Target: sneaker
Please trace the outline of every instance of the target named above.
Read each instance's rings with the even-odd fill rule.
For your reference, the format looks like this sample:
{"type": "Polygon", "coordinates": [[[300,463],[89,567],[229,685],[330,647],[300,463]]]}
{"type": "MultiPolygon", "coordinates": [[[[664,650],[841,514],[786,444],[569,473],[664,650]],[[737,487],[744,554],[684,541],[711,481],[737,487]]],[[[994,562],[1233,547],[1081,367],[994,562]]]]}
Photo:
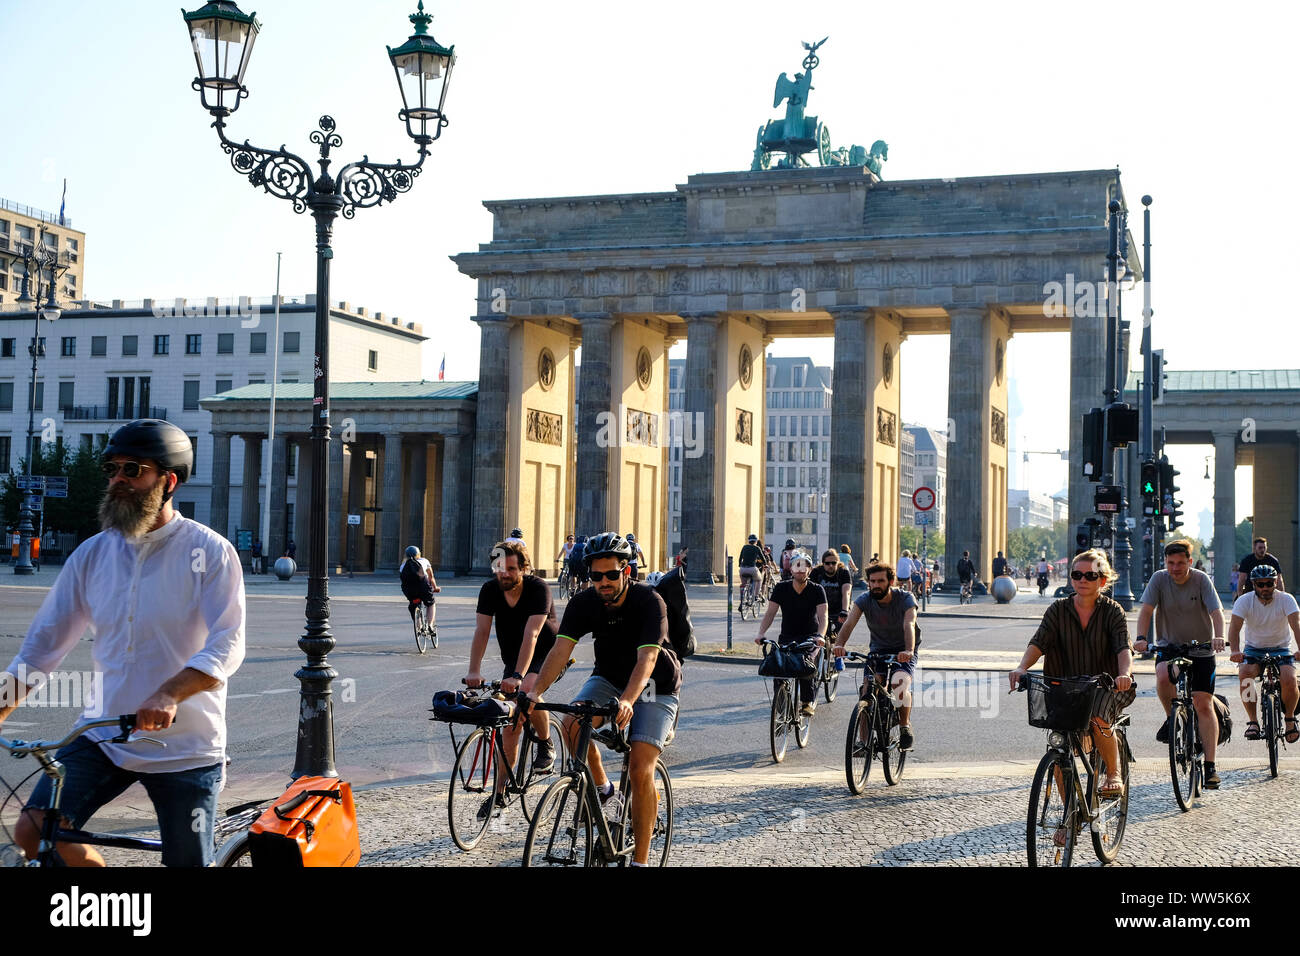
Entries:
{"type": "Polygon", "coordinates": [[[1220,779],[1215,768],[1215,764],[1205,763],[1205,775],[1204,784],[1207,789],[1218,789],[1220,785],[1220,779]]]}
{"type": "Polygon", "coordinates": [[[904,752],[912,750],[914,743],[914,737],[910,725],[904,725],[899,727],[899,749],[904,752]]]}
{"type": "Polygon", "coordinates": [[[506,808],[507,804],[506,799],[504,794],[495,794],[486,798],[478,811],[477,818],[482,820],[492,816],[500,815],[506,808]]]}
{"type": "Polygon", "coordinates": [[[802,705],[801,712],[802,715],[810,717],[814,716],[817,706],[816,702],[807,702],[802,705]]]}
{"type": "Polygon", "coordinates": [[[615,788],[608,796],[600,795],[601,806],[605,816],[611,822],[616,823],[621,820],[624,808],[624,795],[615,788]]]}
{"type": "Polygon", "coordinates": [[[555,749],[553,741],[549,740],[538,742],[536,754],[533,763],[533,774],[544,775],[552,773],[554,769],[555,749]]]}
{"type": "Polygon", "coordinates": [[[1168,744],[1168,723],[1167,720],[1161,724],[1157,731],[1156,738],[1158,742],[1168,744]]]}

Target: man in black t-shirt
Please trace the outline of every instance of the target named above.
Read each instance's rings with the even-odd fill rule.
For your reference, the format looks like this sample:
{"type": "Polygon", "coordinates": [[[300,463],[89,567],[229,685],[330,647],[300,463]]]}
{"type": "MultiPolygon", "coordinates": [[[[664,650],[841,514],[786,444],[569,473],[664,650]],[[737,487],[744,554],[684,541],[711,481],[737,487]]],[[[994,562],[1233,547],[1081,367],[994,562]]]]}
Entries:
{"type": "Polygon", "coordinates": [[[998,551],[992,563],[992,573],[994,578],[1007,575],[1009,574],[1009,563],[1004,557],[1002,552],[998,551]]]}
{"type": "Polygon", "coordinates": [[[738,561],[739,573],[742,588],[747,584],[752,588],[754,594],[758,594],[760,585],[760,569],[767,564],[767,559],[759,544],[759,540],[756,534],[750,534],[746,544],[739,552],[738,561]]]}
{"type": "Polygon", "coordinates": [[[1239,564],[1238,590],[1235,596],[1239,597],[1243,594],[1252,591],[1249,576],[1251,570],[1255,567],[1261,565],[1269,565],[1278,570],[1275,588],[1279,592],[1285,591],[1285,584],[1280,571],[1282,565],[1279,559],[1268,551],[1268,545],[1266,539],[1262,537],[1256,537],[1253,542],[1253,549],[1252,553],[1243,558],[1239,564]]]}
{"type": "MultiPolygon", "coordinates": [[[[501,659],[504,665],[501,690],[508,695],[522,688],[526,694],[535,683],[542,664],[554,645],[556,633],[556,614],[550,588],[532,574],[526,545],[504,542],[496,545],[490,556],[495,577],[481,586],[476,609],[476,624],[465,685],[478,688],[483,682],[481,667],[494,621],[501,659]]],[[[534,773],[550,773],[554,764],[554,746],[550,739],[549,722],[544,712],[534,712],[531,718],[534,730],[540,740],[534,760],[534,773]]],[[[514,763],[521,729],[512,723],[505,731],[503,741],[507,757],[514,763]]],[[[504,790],[510,774],[501,766],[496,777],[497,807],[505,808],[504,790]]]]}
{"type": "Polygon", "coordinates": [[[809,576],[810,581],[823,587],[827,599],[829,636],[833,637],[848,615],[847,605],[851,602],[852,579],[849,570],[840,563],[839,552],[829,549],[823,553],[821,565],[813,569],[809,576]]]}
{"type": "MultiPolygon", "coordinates": [[[[659,800],[654,781],[655,764],[666,743],[676,718],[682,670],[669,640],[666,605],[655,589],[630,581],[630,565],[634,546],[616,532],[604,532],[587,541],[586,559],[594,587],[580,593],[567,603],[555,645],[544,663],[529,697],[536,700],[560,674],[575,644],[588,632],[594,636],[595,669],[574,699],[602,704],[616,697],[618,704],[615,725],[629,728],[628,772],[632,804],[630,810],[635,843],[633,865],[646,865],[659,800]]],[[[618,794],[604,771],[598,749],[593,742],[588,751],[588,764],[606,814],[614,819],[620,811],[618,794]]],[[[577,745],[577,719],[567,715],[564,727],[572,746],[577,745]]]]}
{"type": "MultiPolygon", "coordinates": [[[[804,551],[795,551],[790,560],[791,580],[779,582],[773,589],[755,641],[759,645],[766,639],[766,635],[779,609],[782,619],[778,645],[798,644],[813,637],[819,648],[825,644],[824,637],[827,627],[827,603],[825,590],[809,580],[812,564],[811,557],[804,551]]],[[[816,708],[816,678],[799,680],[802,713],[812,715],[816,708]]],[[[814,661],[820,650],[813,653],[814,661]]]]}

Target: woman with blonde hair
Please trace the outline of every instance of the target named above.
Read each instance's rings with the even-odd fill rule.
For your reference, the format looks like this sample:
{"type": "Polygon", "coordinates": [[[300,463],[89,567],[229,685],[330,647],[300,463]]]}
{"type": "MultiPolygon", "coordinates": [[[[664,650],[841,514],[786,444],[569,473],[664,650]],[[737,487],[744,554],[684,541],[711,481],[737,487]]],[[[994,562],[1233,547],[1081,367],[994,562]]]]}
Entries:
{"type": "Polygon", "coordinates": [[[1071,580],[1075,594],[1054,601],[1047,610],[1018,667],[1009,674],[1011,691],[1017,689],[1020,677],[1040,658],[1044,659],[1043,676],[1058,678],[1089,677],[1104,673],[1115,679],[1115,691],[1098,708],[1092,719],[1091,740],[1098,748],[1106,766],[1106,774],[1099,791],[1103,800],[1121,796],[1123,784],[1119,771],[1118,742],[1110,727],[1111,723],[1135,698],[1132,677],[1132,646],[1123,609],[1117,602],[1100,593],[1117,577],[1103,551],[1092,549],[1077,554],[1071,564],[1071,580]]]}

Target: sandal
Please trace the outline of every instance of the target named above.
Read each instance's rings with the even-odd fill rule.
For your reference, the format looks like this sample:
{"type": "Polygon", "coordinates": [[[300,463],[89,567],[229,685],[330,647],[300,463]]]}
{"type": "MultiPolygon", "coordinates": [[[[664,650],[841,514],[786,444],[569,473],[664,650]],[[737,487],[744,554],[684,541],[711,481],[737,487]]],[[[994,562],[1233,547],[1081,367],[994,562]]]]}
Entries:
{"type": "Polygon", "coordinates": [[[1120,798],[1123,794],[1123,783],[1121,779],[1113,778],[1103,782],[1098,791],[1100,798],[1105,800],[1116,799],[1120,798]]]}
{"type": "Polygon", "coordinates": [[[1260,740],[1262,735],[1258,721],[1248,721],[1244,733],[1245,740],[1260,740]]]}
{"type": "Polygon", "coordinates": [[[1300,740],[1300,729],[1297,729],[1297,717],[1286,717],[1287,729],[1285,735],[1285,739],[1287,743],[1295,743],[1300,740]]]}

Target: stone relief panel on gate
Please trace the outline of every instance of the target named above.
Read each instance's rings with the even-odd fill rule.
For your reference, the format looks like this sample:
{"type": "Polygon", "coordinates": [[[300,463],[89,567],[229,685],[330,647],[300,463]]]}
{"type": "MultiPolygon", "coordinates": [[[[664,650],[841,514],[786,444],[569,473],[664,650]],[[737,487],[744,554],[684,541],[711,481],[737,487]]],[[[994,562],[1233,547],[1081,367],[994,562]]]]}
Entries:
{"type": "Polygon", "coordinates": [[[1005,448],[1007,445],[1007,433],[1006,416],[1003,411],[995,407],[991,408],[991,438],[994,443],[1005,448]]]}
{"type": "Polygon", "coordinates": [[[876,441],[891,447],[897,447],[897,421],[895,413],[878,406],[876,424],[876,441]]]}
{"type": "Polygon", "coordinates": [[[549,413],[534,409],[528,409],[526,416],[526,439],[539,443],[559,446],[563,444],[563,420],[562,416],[549,413]]]}
{"type": "Polygon", "coordinates": [[[737,409],[735,439],[738,444],[753,445],[752,413],[749,410],[737,409]]]}
{"type": "Polygon", "coordinates": [[[630,408],[626,409],[625,444],[658,447],[658,422],[659,416],[645,411],[630,408]]]}

